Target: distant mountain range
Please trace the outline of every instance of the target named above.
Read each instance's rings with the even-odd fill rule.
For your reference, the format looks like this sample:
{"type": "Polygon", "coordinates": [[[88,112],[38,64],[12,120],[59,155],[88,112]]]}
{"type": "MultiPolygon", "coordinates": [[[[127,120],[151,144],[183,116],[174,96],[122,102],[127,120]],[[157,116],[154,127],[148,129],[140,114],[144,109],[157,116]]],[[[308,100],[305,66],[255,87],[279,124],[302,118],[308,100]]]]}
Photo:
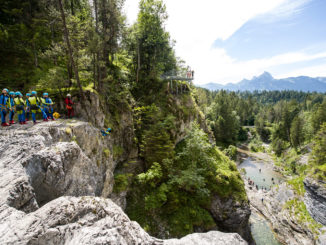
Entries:
{"type": "Polygon", "coordinates": [[[253,91],[257,90],[260,91],[265,90],[269,91],[280,90],[292,90],[308,92],[326,92],[326,77],[321,77],[315,78],[304,76],[284,78],[285,79],[274,79],[270,73],[264,72],[263,74],[257,77],[256,76],[249,80],[245,79],[238,83],[230,83],[225,85],[214,83],[210,83],[203,85],[199,86],[211,90],[221,90],[221,89],[233,91],[253,91]]]}

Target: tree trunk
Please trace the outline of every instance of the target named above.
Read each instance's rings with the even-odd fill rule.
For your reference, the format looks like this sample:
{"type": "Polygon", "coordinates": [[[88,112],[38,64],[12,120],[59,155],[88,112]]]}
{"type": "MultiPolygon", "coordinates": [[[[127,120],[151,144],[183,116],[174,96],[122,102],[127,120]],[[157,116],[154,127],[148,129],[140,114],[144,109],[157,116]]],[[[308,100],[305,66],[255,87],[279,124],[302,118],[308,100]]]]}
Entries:
{"type": "Polygon", "coordinates": [[[85,110],[87,117],[88,115],[88,111],[85,105],[86,98],[82,88],[81,81],[80,83],[78,68],[74,61],[73,54],[69,38],[69,33],[67,28],[65,16],[64,11],[61,0],[57,0],[61,14],[61,16],[63,24],[64,31],[64,35],[68,50],[70,62],[75,74],[76,79],[78,87],[79,87],[79,91],[81,99],[81,104],[82,106],[85,110]]]}
{"type": "Polygon", "coordinates": [[[137,46],[137,50],[138,56],[137,54],[138,58],[137,67],[137,72],[136,80],[137,84],[139,80],[140,64],[140,49],[139,40],[137,46]]]}
{"type": "Polygon", "coordinates": [[[32,44],[33,47],[34,61],[35,66],[37,69],[38,65],[38,59],[35,43],[35,42],[34,40],[32,44]]]}
{"type": "MultiPolygon", "coordinates": [[[[96,56],[96,61],[95,59],[96,64],[96,68],[97,72],[96,80],[95,82],[94,80],[94,85],[96,81],[97,82],[97,88],[98,90],[100,86],[101,74],[101,70],[99,64],[99,58],[100,56],[99,49],[97,49],[96,56]]],[[[95,29],[97,34],[99,35],[98,22],[98,4],[97,0],[93,0],[94,5],[95,19],[95,29]]]]}
{"type": "MultiPolygon", "coordinates": [[[[106,65],[101,65],[101,69],[100,67],[102,77],[106,77],[107,75],[107,67],[111,66],[110,65],[109,58],[108,41],[106,40],[107,38],[107,32],[110,27],[109,26],[107,15],[107,8],[106,4],[107,2],[106,0],[102,0],[101,3],[101,9],[100,7],[101,12],[100,19],[102,23],[102,27],[103,31],[102,36],[103,34],[103,47],[102,58],[105,64],[106,65]]],[[[102,88],[102,83],[100,88],[101,90],[102,88]]]]}

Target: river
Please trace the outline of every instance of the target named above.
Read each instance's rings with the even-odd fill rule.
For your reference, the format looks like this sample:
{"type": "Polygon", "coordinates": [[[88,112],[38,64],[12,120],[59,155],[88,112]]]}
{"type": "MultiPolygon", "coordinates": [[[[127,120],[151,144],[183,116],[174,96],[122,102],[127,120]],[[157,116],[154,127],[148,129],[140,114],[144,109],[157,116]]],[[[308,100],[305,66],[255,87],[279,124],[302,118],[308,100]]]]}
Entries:
{"type": "MultiPolygon", "coordinates": [[[[243,176],[248,180],[249,177],[253,181],[255,186],[257,185],[259,189],[265,188],[268,190],[274,185],[281,183],[284,179],[283,176],[273,170],[272,164],[268,164],[263,161],[258,161],[248,156],[238,167],[240,169],[245,169],[246,174],[243,176]]],[[[257,245],[282,245],[277,240],[275,235],[270,225],[266,219],[261,215],[253,211],[250,220],[251,232],[254,239],[257,245]]]]}

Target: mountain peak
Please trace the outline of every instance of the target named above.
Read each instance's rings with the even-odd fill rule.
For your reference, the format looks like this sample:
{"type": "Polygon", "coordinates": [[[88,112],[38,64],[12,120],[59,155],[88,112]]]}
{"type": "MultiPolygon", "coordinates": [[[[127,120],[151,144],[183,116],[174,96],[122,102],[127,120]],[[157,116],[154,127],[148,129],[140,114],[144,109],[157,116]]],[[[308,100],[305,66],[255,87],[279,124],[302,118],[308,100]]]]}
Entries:
{"type": "Polygon", "coordinates": [[[212,90],[216,90],[223,89],[233,91],[253,91],[257,90],[260,91],[264,90],[268,91],[283,90],[292,90],[308,92],[309,91],[322,92],[322,93],[326,92],[326,77],[322,77],[314,78],[305,76],[284,78],[280,79],[274,79],[270,73],[266,71],[259,76],[254,77],[250,80],[245,79],[240,82],[235,84],[231,83],[224,85],[220,85],[211,84],[208,86],[202,86],[212,90]]]}
{"type": "Polygon", "coordinates": [[[261,74],[258,78],[271,79],[273,79],[273,77],[269,72],[265,71],[263,71],[265,72],[261,74]]]}

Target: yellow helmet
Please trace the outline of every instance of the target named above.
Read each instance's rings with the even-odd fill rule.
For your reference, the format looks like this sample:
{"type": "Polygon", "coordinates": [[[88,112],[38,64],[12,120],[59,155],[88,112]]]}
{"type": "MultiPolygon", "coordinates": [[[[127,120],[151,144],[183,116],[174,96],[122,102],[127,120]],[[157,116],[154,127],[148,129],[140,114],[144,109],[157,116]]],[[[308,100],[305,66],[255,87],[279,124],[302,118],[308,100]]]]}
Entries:
{"type": "Polygon", "coordinates": [[[60,118],[60,114],[58,112],[54,112],[53,115],[53,117],[57,119],[60,118]]]}

